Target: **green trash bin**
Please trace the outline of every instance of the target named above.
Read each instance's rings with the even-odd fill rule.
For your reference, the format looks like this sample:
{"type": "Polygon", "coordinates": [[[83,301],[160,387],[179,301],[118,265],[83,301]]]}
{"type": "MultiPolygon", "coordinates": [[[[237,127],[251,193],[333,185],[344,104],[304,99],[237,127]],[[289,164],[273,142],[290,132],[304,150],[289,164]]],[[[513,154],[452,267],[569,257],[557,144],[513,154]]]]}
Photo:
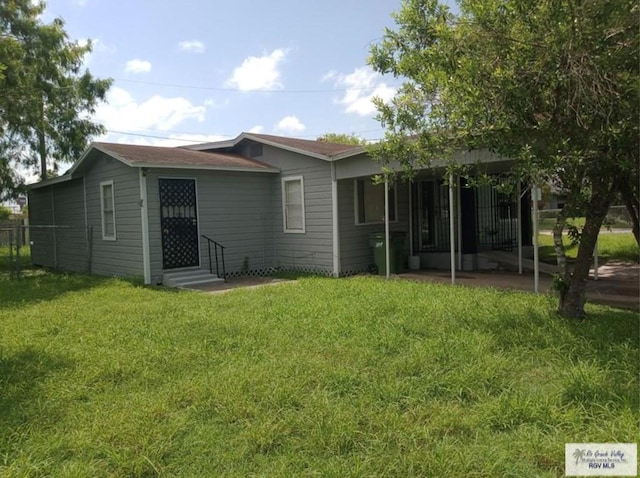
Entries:
{"type": "MultiPolygon", "coordinates": [[[[395,274],[404,272],[404,248],[406,233],[402,232],[392,232],[390,235],[390,246],[389,250],[390,256],[390,274],[395,274]]],[[[377,269],[379,275],[386,275],[386,257],[385,236],[384,232],[376,232],[369,235],[369,244],[373,249],[374,263],[377,269]]]]}

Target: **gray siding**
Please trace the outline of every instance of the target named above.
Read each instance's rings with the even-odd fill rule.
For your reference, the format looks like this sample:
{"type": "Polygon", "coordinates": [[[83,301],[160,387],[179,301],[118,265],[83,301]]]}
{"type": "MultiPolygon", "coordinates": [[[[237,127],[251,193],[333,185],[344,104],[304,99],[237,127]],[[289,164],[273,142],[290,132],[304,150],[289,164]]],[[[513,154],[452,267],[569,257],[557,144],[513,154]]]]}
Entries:
{"type": "Polygon", "coordinates": [[[83,180],[81,178],[40,189],[30,191],[29,196],[31,255],[33,264],[69,271],[87,272],[89,264],[88,241],[84,210],[83,180]],[[45,226],[58,226],[54,228],[45,226]]]}
{"type": "Polygon", "coordinates": [[[54,267],[56,262],[55,259],[55,245],[53,232],[52,228],[37,227],[40,226],[48,226],[54,224],[53,210],[53,186],[43,188],[30,190],[28,194],[29,220],[30,227],[31,257],[33,264],[41,266],[54,267]]]}
{"type": "MultiPolygon", "coordinates": [[[[373,252],[369,242],[369,234],[376,232],[384,232],[384,224],[355,225],[354,179],[345,179],[338,182],[339,226],[341,265],[341,273],[345,275],[366,271],[369,265],[373,263],[373,252]]],[[[408,195],[408,183],[397,183],[397,203],[398,221],[390,223],[390,230],[406,232],[405,253],[408,253],[408,232],[409,228],[408,195]]]]}
{"type": "Polygon", "coordinates": [[[331,181],[331,170],[329,162],[304,156],[291,152],[263,145],[263,155],[257,159],[280,169],[282,173],[272,178],[273,193],[272,198],[272,208],[274,216],[274,236],[278,267],[285,269],[296,269],[327,273],[332,273],[333,267],[331,181]],[[284,233],[282,203],[282,177],[303,175],[305,214],[305,234],[284,233]]]}
{"type": "MultiPolygon", "coordinates": [[[[149,205],[149,226],[151,275],[152,283],[162,282],[162,241],[160,223],[159,178],[188,178],[196,180],[196,185],[199,234],[207,236],[225,246],[225,257],[227,273],[256,272],[275,267],[272,198],[272,183],[277,174],[259,173],[212,171],[153,170],[147,176],[147,197],[149,205]]],[[[202,268],[208,268],[209,263],[207,241],[200,236],[200,263],[202,268]]]]}
{"type": "Polygon", "coordinates": [[[99,275],[143,277],[142,243],[140,197],[138,169],[129,167],[114,159],[101,153],[96,153],[96,157],[91,166],[86,173],[85,179],[87,206],[88,225],[92,227],[92,273],[99,275]],[[116,241],[102,240],[102,225],[100,195],[100,182],[113,180],[115,207],[116,241]]]}

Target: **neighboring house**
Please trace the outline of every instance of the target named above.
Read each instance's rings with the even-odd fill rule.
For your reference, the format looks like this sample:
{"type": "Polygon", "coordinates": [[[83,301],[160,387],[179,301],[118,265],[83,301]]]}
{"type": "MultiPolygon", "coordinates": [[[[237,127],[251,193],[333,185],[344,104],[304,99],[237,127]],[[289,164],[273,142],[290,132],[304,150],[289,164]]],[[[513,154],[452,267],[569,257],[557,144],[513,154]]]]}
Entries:
{"type": "MultiPolygon", "coordinates": [[[[381,171],[379,164],[371,159],[362,147],[242,132],[236,139],[179,148],[93,143],[65,175],[29,186],[29,205],[32,261],[36,264],[103,275],[140,276],[149,284],[161,283],[165,271],[189,267],[209,268],[209,239],[224,245],[227,274],[266,273],[275,270],[301,270],[340,276],[366,271],[373,261],[369,234],[384,231],[384,185],[374,185],[370,178],[381,171]]],[[[449,233],[447,188],[441,181],[442,170],[423,170],[412,183],[399,182],[390,189],[390,230],[407,235],[405,255],[419,255],[424,267],[448,267],[449,233]]],[[[477,189],[459,188],[457,228],[465,270],[478,268],[477,252],[490,249],[513,249],[516,244],[515,199],[498,194],[490,187],[477,189]]],[[[510,163],[488,153],[470,152],[462,154],[462,161],[482,161],[496,172],[504,171],[510,163]]],[[[525,194],[522,226],[526,243],[530,243],[529,199],[525,194]]]]}

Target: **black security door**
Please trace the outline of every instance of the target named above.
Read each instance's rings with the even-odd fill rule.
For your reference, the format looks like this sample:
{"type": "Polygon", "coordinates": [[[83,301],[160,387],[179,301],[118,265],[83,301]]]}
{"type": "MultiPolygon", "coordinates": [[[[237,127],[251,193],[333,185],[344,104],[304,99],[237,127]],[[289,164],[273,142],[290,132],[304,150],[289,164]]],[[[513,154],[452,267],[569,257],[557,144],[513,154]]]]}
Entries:
{"type": "Polygon", "coordinates": [[[199,265],[198,228],[197,223],[196,202],[195,179],[159,179],[161,215],[162,245],[163,251],[163,269],[169,269],[194,266],[199,265]]]}

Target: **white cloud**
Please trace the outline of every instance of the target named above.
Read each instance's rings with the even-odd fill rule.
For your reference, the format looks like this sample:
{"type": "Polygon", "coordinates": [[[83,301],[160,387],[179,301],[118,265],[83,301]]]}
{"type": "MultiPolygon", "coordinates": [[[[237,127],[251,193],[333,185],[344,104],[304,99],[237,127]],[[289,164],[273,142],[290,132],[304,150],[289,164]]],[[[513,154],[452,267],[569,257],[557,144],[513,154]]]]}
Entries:
{"type": "Polygon", "coordinates": [[[95,115],[95,120],[102,123],[109,130],[132,132],[141,132],[147,130],[168,131],[185,121],[194,119],[200,122],[204,121],[206,108],[202,106],[196,106],[184,97],[165,97],[156,95],[139,104],[128,91],[114,85],[109,91],[107,97],[107,102],[98,106],[95,115]]]}
{"type": "Polygon", "coordinates": [[[72,0],[71,4],[83,7],[87,4],[87,0],[72,0]]]}
{"type": "Polygon", "coordinates": [[[286,116],[279,121],[276,126],[275,129],[280,132],[287,133],[296,133],[304,131],[306,127],[296,116],[286,116]]]}
{"type": "Polygon", "coordinates": [[[322,77],[322,81],[334,80],[336,87],[347,88],[342,98],[339,99],[335,102],[345,106],[346,113],[353,113],[363,116],[373,116],[376,112],[376,108],[372,101],[373,97],[379,97],[386,103],[392,99],[396,93],[396,89],[386,84],[382,79],[380,75],[372,70],[368,67],[355,68],[354,72],[346,75],[330,71],[322,77]]]}
{"type": "Polygon", "coordinates": [[[241,65],[235,68],[231,77],[225,82],[225,86],[230,87],[237,88],[242,91],[257,90],[269,90],[280,89],[284,88],[280,80],[281,73],[278,67],[285,58],[288,51],[283,49],[277,49],[272,52],[259,57],[252,56],[245,58],[241,65]]]}
{"type": "Polygon", "coordinates": [[[209,98],[205,100],[203,104],[208,107],[211,108],[221,108],[229,105],[230,103],[229,99],[226,99],[221,102],[219,102],[213,99],[209,98]]]}
{"type": "Polygon", "coordinates": [[[149,61],[137,59],[132,59],[134,60],[130,60],[126,63],[125,72],[137,74],[140,73],[146,73],[150,71],[152,66],[149,61]]]}
{"type": "Polygon", "coordinates": [[[195,53],[204,53],[205,49],[204,43],[198,40],[187,40],[179,42],[179,46],[181,50],[190,52],[195,53]]]}
{"type": "Polygon", "coordinates": [[[264,127],[261,125],[257,125],[248,130],[249,133],[259,134],[263,132],[264,131],[264,127]]]}

